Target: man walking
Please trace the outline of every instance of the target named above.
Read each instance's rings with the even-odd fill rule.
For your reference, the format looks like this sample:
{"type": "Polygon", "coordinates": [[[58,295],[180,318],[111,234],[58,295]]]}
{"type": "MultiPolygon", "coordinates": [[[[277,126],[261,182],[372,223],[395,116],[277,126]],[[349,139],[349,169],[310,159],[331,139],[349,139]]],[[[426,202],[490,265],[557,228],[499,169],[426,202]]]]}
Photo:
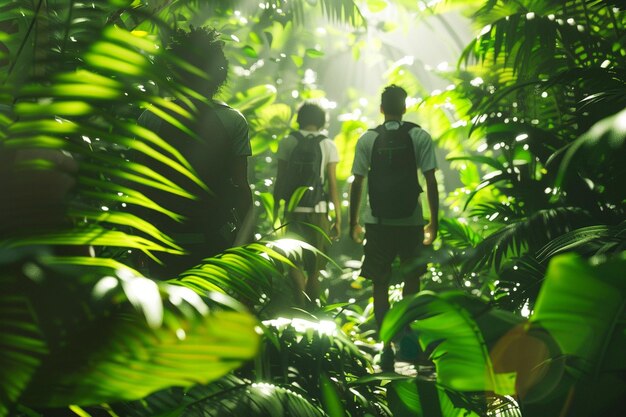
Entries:
{"type": "MultiPolygon", "coordinates": [[[[287,231],[295,234],[325,254],[328,249],[328,238],[320,233],[320,229],[334,239],[338,239],[341,231],[341,209],[336,178],[336,168],[339,158],[335,143],[321,132],[326,122],[326,112],[318,105],[312,102],[306,102],[299,108],[297,116],[298,130],[292,132],[280,143],[277,156],[278,160],[278,167],[274,192],[276,208],[281,200],[285,200],[287,206],[295,192],[302,187],[309,187],[292,211],[286,209],[287,231]],[[331,202],[335,215],[332,226],[329,217],[330,211],[331,202]]],[[[313,303],[320,295],[319,274],[326,264],[326,259],[308,252],[303,253],[305,274],[297,268],[290,271],[294,286],[295,303],[301,306],[305,305],[305,294],[313,303]]]]}
{"type": "Polygon", "coordinates": [[[246,226],[250,219],[252,198],[247,176],[247,159],[251,154],[247,121],[241,113],[214,98],[226,81],[228,70],[228,63],[223,50],[224,42],[219,39],[219,33],[208,27],[191,27],[189,31],[179,30],[172,37],[167,51],[187,66],[180,68],[172,68],[177,82],[188,92],[193,91],[195,95],[188,97],[188,102],[176,101],[192,115],[191,120],[165,108],[170,119],[163,119],[148,109],[139,117],[139,124],[157,133],[182,155],[209,190],[200,186],[174,168],[154,159],[143,158],[143,163],[193,194],[196,198],[190,199],[149,186],[141,190],[146,196],[169,210],[182,216],[183,221],[174,221],[171,217],[149,210],[135,209],[138,213],[176,241],[187,253],[183,256],[164,253],[157,255],[164,265],[158,265],[147,260],[146,268],[153,277],[173,278],[184,271],[199,264],[203,258],[213,256],[232,246],[243,243],[251,233],[246,226]],[[180,129],[181,124],[189,127],[187,131],[180,129]],[[193,72],[188,68],[193,68],[201,72],[193,72]]]}
{"type": "MultiPolygon", "coordinates": [[[[403,297],[417,293],[420,288],[420,276],[426,272],[426,263],[415,261],[426,245],[431,245],[436,236],[438,228],[438,193],[435,172],[437,165],[431,136],[417,125],[401,120],[406,111],[406,91],[399,86],[389,85],[382,92],[380,110],[384,117],[384,124],[366,132],[358,140],[352,170],[354,179],[351,185],[349,219],[351,237],[358,243],[363,241],[362,235],[365,231],[364,259],[361,272],[362,277],[372,280],[375,318],[379,328],[386,313],[390,308],[388,292],[391,275],[391,266],[396,257],[400,258],[404,282],[403,297]],[[430,222],[426,223],[423,217],[419,196],[422,190],[419,184],[417,174],[418,169],[422,171],[426,181],[427,199],[431,215],[430,222]],[[364,230],[359,217],[365,178],[367,178],[367,202],[363,216],[364,230]]],[[[383,347],[380,364],[383,371],[394,371],[394,352],[389,344],[383,347]]]]}

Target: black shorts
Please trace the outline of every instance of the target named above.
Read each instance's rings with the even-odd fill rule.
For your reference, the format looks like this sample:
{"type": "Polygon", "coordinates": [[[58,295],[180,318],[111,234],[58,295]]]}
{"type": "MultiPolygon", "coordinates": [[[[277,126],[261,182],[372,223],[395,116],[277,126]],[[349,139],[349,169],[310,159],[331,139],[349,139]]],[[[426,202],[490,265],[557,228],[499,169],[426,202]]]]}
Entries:
{"type": "Polygon", "coordinates": [[[407,278],[413,276],[417,278],[425,273],[428,260],[428,255],[423,243],[424,237],[423,226],[394,226],[374,224],[365,224],[365,231],[364,259],[361,272],[361,276],[382,284],[389,284],[391,277],[391,270],[394,260],[399,256],[402,267],[402,275],[407,278]]]}

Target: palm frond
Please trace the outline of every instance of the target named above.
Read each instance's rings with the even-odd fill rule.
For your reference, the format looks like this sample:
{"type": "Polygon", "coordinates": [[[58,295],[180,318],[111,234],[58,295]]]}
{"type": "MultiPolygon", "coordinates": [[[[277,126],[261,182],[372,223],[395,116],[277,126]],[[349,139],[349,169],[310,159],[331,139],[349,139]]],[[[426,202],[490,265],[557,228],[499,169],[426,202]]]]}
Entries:
{"type": "Polygon", "coordinates": [[[243,415],[252,416],[265,416],[290,415],[308,417],[322,417],[326,414],[316,405],[302,395],[296,392],[292,388],[273,384],[260,382],[240,384],[238,388],[233,388],[228,391],[207,396],[202,394],[200,389],[191,390],[190,395],[195,401],[187,407],[182,416],[191,417],[213,417],[230,416],[234,417],[243,415]]]}
{"type": "Polygon", "coordinates": [[[525,217],[525,214],[521,207],[510,203],[488,202],[490,203],[479,203],[472,207],[471,214],[473,216],[484,217],[488,219],[488,221],[495,222],[501,222],[505,224],[510,221],[514,221],[519,220],[525,217]]]}
{"type": "Polygon", "coordinates": [[[616,42],[623,36],[623,16],[616,17],[608,6],[577,0],[563,2],[512,3],[507,13],[500,14],[496,11],[503,6],[500,1],[488,2],[478,14],[483,18],[492,17],[476,40],[468,45],[461,61],[469,65],[473,58],[481,64],[475,69],[483,82],[479,88],[468,87],[464,89],[473,99],[477,125],[491,125],[494,114],[501,114],[505,121],[525,120],[526,125],[530,122],[545,130],[556,134],[566,142],[576,137],[592,123],[610,114],[615,110],[607,106],[596,105],[585,108],[584,102],[593,104],[594,99],[607,98],[620,103],[619,91],[624,88],[623,51],[616,42]],[[608,25],[602,22],[614,21],[608,25]]]}
{"type": "MultiPolygon", "coordinates": [[[[136,125],[138,110],[135,103],[151,106],[152,111],[168,116],[168,112],[184,114],[186,109],[149,92],[145,85],[147,81],[164,86],[169,85],[161,68],[156,67],[151,57],[159,53],[157,40],[111,26],[101,29],[95,20],[102,19],[80,5],[68,11],[62,7],[54,13],[34,15],[33,20],[54,28],[54,16],[74,16],[76,24],[68,26],[63,50],[46,53],[65,58],[66,64],[51,68],[45,81],[33,76],[29,82],[15,83],[11,98],[16,103],[6,123],[6,133],[2,139],[4,149],[22,159],[15,169],[43,169],[50,164],[55,171],[64,167],[48,163],[56,154],[43,158],[29,149],[45,149],[71,156],[66,158],[79,168],[71,175],[76,178],[69,203],[68,217],[71,223],[85,225],[75,230],[29,230],[30,235],[24,240],[22,235],[6,236],[2,244],[11,246],[33,244],[114,246],[138,249],[153,257],[152,252],[182,253],[181,249],[168,237],[129,211],[128,204],[159,212],[179,222],[180,216],[138,191],[140,187],[148,187],[190,199],[196,198],[188,185],[177,184],[145,165],[128,159],[132,152],[154,159],[176,171],[202,190],[207,190],[180,153],[156,134],[136,125]],[[141,236],[135,235],[132,230],[142,230],[147,233],[141,236]],[[91,27],[84,22],[94,22],[91,27]]],[[[37,188],[22,204],[27,205],[41,193],[37,188]]],[[[181,130],[188,130],[186,126],[177,121],[181,130]]],[[[42,207],[47,204],[42,195],[42,207]]],[[[35,45],[45,49],[47,45],[35,45]]]]}
{"type": "MultiPolygon", "coordinates": [[[[349,390],[344,389],[351,383],[367,376],[371,371],[371,358],[365,353],[331,320],[320,320],[314,317],[309,320],[298,318],[280,318],[263,321],[268,342],[262,360],[261,375],[265,378],[299,387],[310,396],[323,402],[328,400],[335,404],[339,399],[345,409],[355,412],[386,416],[383,397],[377,387],[364,384],[353,384],[349,390]],[[328,386],[328,381],[324,382],[328,377],[334,386],[328,386]]],[[[327,412],[337,408],[326,403],[327,412]]]]}
{"type": "MultiPolygon", "coordinates": [[[[123,399],[139,399],[150,393],[173,385],[184,386],[212,381],[227,373],[255,354],[260,339],[255,330],[256,320],[247,313],[225,309],[209,298],[204,299],[188,289],[135,276],[130,269],[113,270],[102,262],[85,262],[80,259],[63,259],[62,264],[31,261],[27,258],[21,262],[5,264],[1,278],[6,289],[1,321],[6,331],[1,348],[6,367],[15,371],[0,379],[2,397],[31,406],[58,407],[70,404],[89,405],[123,399]],[[63,295],[50,298],[51,293],[63,295]]],[[[222,295],[218,300],[228,301],[222,295]]]]}
{"type": "Polygon", "coordinates": [[[252,243],[239,248],[232,248],[217,256],[204,259],[200,265],[182,273],[175,282],[200,292],[209,291],[218,291],[230,294],[245,301],[251,305],[268,301],[274,290],[274,280],[282,278],[283,272],[282,264],[294,267],[293,261],[282,254],[261,243],[252,243]]]}
{"type": "Polygon", "coordinates": [[[617,254],[624,250],[624,245],[626,233],[626,223],[623,222],[615,226],[599,225],[580,228],[564,234],[556,238],[551,241],[537,252],[536,256],[539,261],[544,263],[556,255],[566,252],[576,252],[587,257],[591,257],[595,255],[602,255],[617,254]]]}
{"type": "Polygon", "coordinates": [[[579,208],[573,207],[559,207],[541,210],[515,222],[506,225],[487,237],[476,247],[469,260],[465,263],[463,268],[464,272],[470,272],[479,267],[495,267],[497,271],[505,259],[521,256],[528,251],[534,251],[538,250],[551,240],[577,227],[586,226],[591,219],[589,213],[579,208]]]}
{"type": "Polygon", "coordinates": [[[273,0],[268,3],[271,8],[282,10],[292,14],[294,22],[301,25],[307,21],[307,13],[311,5],[318,6],[324,16],[334,22],[345,22],[355,26],[365,25],[366,21],[363,16],[357,4],[354,0],[324,0],[314,3],[303,0],[288,1],[284,0],[273,0]]]}
{"type": "Polygon", "coordinates": [[[338,22],[346,21],[355,26],[364,24],[366,22],[357,5],[353,0],[325,0],[320,2],[320,6],[324,14],[332,20],[338,22]]]}
{"type": "Polygon", "coordinates": [[[547,267],[546,263],[540,263],[533,254],[528,253],[518,258],[514,258],[504,265],[498,276],[498,280],[494,282],[492,296],[494,305],[500,308],[520,314],[526,310],[529,312],[534,309],[535,302],[544,279],[547,267]]]}
{"type": "Polygon", "coordinates": [[[624,250],[624,223],[616,225],[597,225],[579,228],[563,234],[549,241],[545,246],[534,252],[530,251],[519,258],[513,258],[503,266],[494,289],[494,300],[496,305],[507,310],[520,312],[524,307],[532,312],[537,297],[546,275],[546,271],[549,263],[554,257],[565,253],[575,253],[586,258],[592,258],[596,256],[609,257],[615,256],[624,250]]]}
{"type": "Polygon", "coordinates": [[[483,239],[468,225],[460,222],[459,220],[451,218],[442,218],[440,221],[440,233],[443,240],[448,244],[456,248],[463,249],[475,247],[483,239]]]}
{"type": "Polygon", "coordinates": [[[310,417],[321,417],[325,416],[318,406],[289,387],[268,383],[254,383],[236,376],[229,374],[207,385],[197,385],[186,390],[178,388],[173,388],[157,392],[140,401],[115,403],[108,405],[116,414],[131,417],[144,417],[174,415],[193,417],[199,416],[206,417],[268,416],[287,415],[310,417]]]}
{"type": "Polygon", "coordinates": [[[0,315],[2,319],[0,326],[3,335],[0,344],[0,365],[4,371],[0,380],[0,390],[2,397],[0,404],[0,416],[7,416],[11,408],[18,400],[28,386],[37,370],[41,365],[45,356],[49,354],[49,347],[40,329],[36,324],[36,318],[30,306],[32,300],[25,294],[15,294],[6,290],[11,285],[17,284],[9,279],[8,271],[0,275],[0,283],[5,289],[0,296],[0,315]]]}

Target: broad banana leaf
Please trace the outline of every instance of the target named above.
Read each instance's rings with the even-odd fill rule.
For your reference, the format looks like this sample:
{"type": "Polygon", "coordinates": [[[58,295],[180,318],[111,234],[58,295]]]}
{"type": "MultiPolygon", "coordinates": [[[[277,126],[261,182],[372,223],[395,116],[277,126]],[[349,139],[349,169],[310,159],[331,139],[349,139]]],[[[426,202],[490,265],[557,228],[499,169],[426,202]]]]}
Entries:
{"type": "Polygon", "coordinates": [[[387,394],[389,405],[394,417],[477,417],[480,415],[466,408],[456,406],[452,401],[445,390],[435,384],[431,381],[425,381],[418,378],[412,380],[407,379],[394,381],[389,384],[387,394]]]}
{"type": "Polygon", "coordinates": [[[623,275],[626,264],[624,257],[594,267],[572,254],[556,256],[549,265],[545,282],[539,295],[534,313],[530,320],[531,324],[540,326],[550,332],[558,344],[563,354],[576,356],[583,360],[584,371],[590,373],[600,372],[607,359],[616,360],[610,366],[614,369],[617,364],[619,369],[626,369],[626,360],[617,356],[606,356],[626,351],[626,338],[624,334],[624,321],[626,298],[626,282],[623,275]]]}
{"type": "MultiPolygon", "coordinates": [[[[558,255],[550,264],[530,322],[533,327],[540,327],[550,333],[560,349],[559,355],[566,357],[571,367],[567,368],[570,380],[564,379],[555,383],[570,386],[569,382],[576,382],[576,386],[566,393],[554,392],[561,395],[562,410],[567,410],[569,416],[610,415],[622,415],[623,399],[626,394],[626,382],[623,377],[626,367],[626,284],[624,277],[626,258],[622,255],[603,263],[592,265],[573,254],[558,255]]],[[[559,360],[559,356],[552,356],[547,363],[559,360]]]]}
{"type": "Polygon", "coordinates": [[[524,320],[511,313],[494,309],[484,301],[459,291],[452,291],[436,294],[429,291],[424,291],[411,298],[407,298],[393,307],[385,317],[381,330],[381,338],[385,341],[390,341],[397,332],[408,324],[418,333],[421,346],[426,351],[431,351],[430,357],[436,365],[438,383],[447,388],[460,391],[490,391],[503,395],[515,394],[515,374],[511,372],[496,372],[490,356],[490,350],[503,337],[524,320]]]}

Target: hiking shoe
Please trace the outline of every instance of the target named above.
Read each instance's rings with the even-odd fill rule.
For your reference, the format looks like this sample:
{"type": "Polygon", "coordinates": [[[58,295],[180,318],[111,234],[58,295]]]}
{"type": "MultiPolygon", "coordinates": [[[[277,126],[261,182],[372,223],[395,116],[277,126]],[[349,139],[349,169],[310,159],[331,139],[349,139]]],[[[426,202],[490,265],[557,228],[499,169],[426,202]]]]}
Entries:
{"type": "Polygon", "coordinates": [[[379,365],[382,372],[395,372],[395,355],[393,350],[391,346],[389,346],[384,348],[380,356],[380,360],[379,365]]]}

